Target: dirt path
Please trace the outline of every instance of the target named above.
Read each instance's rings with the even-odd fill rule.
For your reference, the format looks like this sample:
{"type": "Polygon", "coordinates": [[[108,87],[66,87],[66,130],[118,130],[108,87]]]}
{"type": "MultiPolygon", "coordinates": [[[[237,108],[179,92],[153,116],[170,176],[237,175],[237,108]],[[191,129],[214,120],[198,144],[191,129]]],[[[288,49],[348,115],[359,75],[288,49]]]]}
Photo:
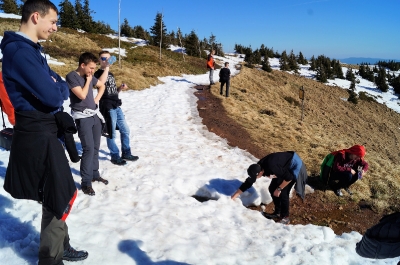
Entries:
{"type": "MultiPolygon", "coordinates": [[[[346,195],[340,198],[335,196],[332,191],[315,190],[313,194],[307,194],[304,203],[298,196],[294,196],[291,200],[290,205],[291,224],[311,224],[331,227],[338,236],[344,232],[356,231],[362,234],[370,227],[377,223],[383,215],[372,211],[370,206],[362,202],[354,201],[351,196],[346,195]]],[[[256,157],[261,158],[270,153],[268,150],[262,150],[258,147],[252,144],[252,140],[246,130],[241,127],[236,121],[230,118],[221,103],[221,98],[216,97],[210,92],[210,87],[198,85],[194,93],[198,98],[198,107],[199,114],[209,131],[214,133],[227,140],[230,146],[236,146],[247,151],[256,157]]],[[[318,187],[318,178],[310,176],[308,182],[310,186],[318,187]]],[[[273,203],[266,206],[266,212],[273,212],[273,203]]],[[[249,207],[249,209],[261,211],[261,206],[257,207],[249,207]]],[[[211,89],[217,89],[213,86],[211,89]]]]}

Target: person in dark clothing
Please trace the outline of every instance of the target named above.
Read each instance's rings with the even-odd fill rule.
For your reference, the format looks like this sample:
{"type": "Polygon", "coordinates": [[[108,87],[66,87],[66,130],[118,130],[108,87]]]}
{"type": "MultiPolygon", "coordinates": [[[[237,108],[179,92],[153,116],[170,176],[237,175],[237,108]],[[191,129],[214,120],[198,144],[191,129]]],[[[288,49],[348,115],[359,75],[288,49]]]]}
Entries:
{"type": "Polygon", "coordinates": [[[22,14],[19,32],[6,31],[0,45],[3,55],[2,67],[4,83],[11,102],[15,110],[15,124],[11,151],[3,188],[15,198],[39,201],[42,205],[42,214],[38,265],[63,264],[63,260],[71,260],[75,261],[86,259],[88,255],[87,251],[77,251],[70,246],[68,228],[65,221],[70,211],[77,192],[70,168],[63,148],[57,137],[57,124],[55,115],[61,111],[64,100],[68,99],[69,91],[66,82],[57,74],[50,69],[45,58],[41,55],[42,49],[38,41],[47,39],[57,28],[58,11],[56,6],[48,0],[27,0],[22,7],[22,14]]]}
{"type": "Polygon", "coordinates": [[[332,153],[334,156],[334,160],[330,174],[329,183],[330,186],[334,191],[337,196],[343,196],[341,191],[342,187],[349,195],[352,195],[352,192],[349,187],[364,176],[369,167],[368,163],[364,160],[365,152],[366,154],[365,147],[361,145],[355,145],[350,148],[337,151],[332,153]]]}
{"type": "Polygon", "coordinates": [[[70,96],[70,104],[72,116],[74,118],[78,131],[78,135],[81,141],[83,151],[80,164],[81,188],[85,195],[94,196],[95,192],[92,187],[92,182],[98,181],[107,185],[108,181],[100,176],[99,169],[99,156],[98,158],[101,137],[102,123],[103,117],[100,113],[98,107],[99,101],[103,94],[105,89],[105,85],[93,76],[97,61],[97,57],[91,53],[86,52],[80,55],[78,68],[74,71],[70,72],[66,77],[66,81],[71,91],[70,96]],[[98,87],[98,92],[95,98],[93,94],[93,87],[98,87]]]}
{"type": "Polygon", "coordinates": [[[226,83],[226,97],[229,97],[230,79],[231,73],[229,67],[229,62],[225,62],[225,67],[221,69],[219,75],[221,84],[220,89],[220,95],[223,95],[223,87],[226,83]]]}
{"type": "Polygon", "coordinates": [[[289,213],[289,196],[292,187],[296,184],[295,189],[298,194],[304,199],[305,195],[305,186],[307,179],[307,173],[305,165],[297,154],[291,150],[286,152],[282,152],[272,153],[264,157],[256,164],[251,164],[247,171],[249,176],[239,188],[230,198],[235,199],[254,184],[259,177],[266,176],[272,178],[269,188],[269,191],[272,197],[275,208],[274,212],[271,214],[263,213],[264,216],[269,219],[279,220],[280,223],[285,224],[290,224],[289,213]]]}
{"type": "Polygon", "coordinates": [[[215,84],[213,80],[213,75],[215,67],[215,61],[213,56],[215,53],[215,52],[213,49],[208,56],[207,59],[207,67],[209,70],[209,77],[210,85],[211,85],[215,84]]]}
{"type": "Polygon", "coordinates": [[[106,85],[105,91],[100,101],[100,111],[105,118],[107,131],[107,145],[110,151],[111,159],[111,163],[118,165],[126,165],[126,160],[131,161],[136,161],[140,157],[131,155],[130,140],[130,130],[128,125],[126,122],[124,113],[120,107],[122,103],[118,96],[120,91],[128,89],[127,85],[123,83],[117,87],[114,75],[109,71],[110,67],[108,60],[110,57],[110,53],[104,50],[99,53],[100,59],[100,65],[101,69],[97,70],[93,75],[106,85]],[[115,142],[116,136],[116,128],[118,127],[120,134],[121,142],[122,156],[120,156],[118,147],[115,142]]]}

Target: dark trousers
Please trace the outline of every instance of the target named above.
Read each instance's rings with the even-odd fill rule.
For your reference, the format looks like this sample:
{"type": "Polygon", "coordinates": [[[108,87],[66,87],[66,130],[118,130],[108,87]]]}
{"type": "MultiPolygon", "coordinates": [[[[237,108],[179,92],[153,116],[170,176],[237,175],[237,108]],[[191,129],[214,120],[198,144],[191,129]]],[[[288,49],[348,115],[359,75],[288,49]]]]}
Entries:
{"type": "Polygon", "coordinates": [[[84,186],[92,186],[92,179],[96,179],[99,178],[99,161],[98,157],[100,144],[101,133],[102,125],[100,120],[97,115],[87,118],[77,119],[76,124],[78,131],[78,135],[81,141],[83,151],[81,159],[80,169],[80,173],[82,178],[81,185],[84,186]]]}
{"type": "Polygon", "coordinates": [[[279,197],[275,197],[273,194],[276,189],[283,181],[283,179],[273,178],[271,182],[269,187],[269,191],[272,197],[275,208],[274,213],[279,214],[283,218],[289,216],[289,197],[291,189],[295,183],[294,179],[283,189],[282,190],[279,197]]]}
{"type": "Polygon", "coordinates": [[[68,249],[70,247],[69,240],[68,227],[65,221],[60,220],[55,217],[51,211],[46,207],[42,205],[42,214],[41,229],[40,238],[39,257],[39,261],[38,265],[48,265],[63,264],[62,260],[64,249],[68,249]]]}
{"type": "Polygon", "coordinates": [[[230,80],[224,81],[221,80],[220,93],[222,96],[223,94],[223,87],[226,83],[226,97],[230,97],[229,96],[230,80]]]}
{"type": "Polygon", "coordinates": [[[353,175],[351,172],[337,172],[331,171],[330,175],[329,184],[332,189],[335,190],[343,188],[348,188],[358,180],[358,176],[357,173],[353,175]]]}

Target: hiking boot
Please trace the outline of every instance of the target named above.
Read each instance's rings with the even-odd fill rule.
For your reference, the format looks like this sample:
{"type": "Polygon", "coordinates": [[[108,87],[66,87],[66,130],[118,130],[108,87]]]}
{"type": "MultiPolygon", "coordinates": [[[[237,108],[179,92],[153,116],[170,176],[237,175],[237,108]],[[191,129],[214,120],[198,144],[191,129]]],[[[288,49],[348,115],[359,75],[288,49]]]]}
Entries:
{"type": "Polygon", "coordinates": [[[286,225],[290,223],[290,221],[289,217],[286,217],[282,218],[279,222],[279,223],[284,224],[286,225]]]}
{"type": "Polygon", "coordinates": [[[348,187],[344,189],[349,195],[353,195],[352,191],[351,191],[348,187]]]}
{"type": "Polygon", "coordinates": [[[139,158],[138,156],[128,155],[123,155],[122,158],[123,160],[134,161],[138,160],[139,158]]]}
{"type": "Polygon", "coordinates": [[[95,192],[91,186],[82,186],[81,189],[83,193],[90,196],[94,196],[95,194],[95,192]]]}
{"type": "Polygon", "coordinates": [[[111,163],[114,163],[112,164],[123,166],[121,165],[126,165],[126,161],[120,158],[116,159],[111,159],[111,163]]]}
{"type": "Polygon", "coordinates": [[[71,261],[80,261],[86,259],[88,256],[88,252],[86,251],[78,251],[73,248],[74,247],[69,247],[68,249],[64,250],[62,259],[64,260],[71,261]]]}
{"type": "Polygon", "coordinates": [[[96,181],[104,183],[106,185],[108,185],[109,181],[108,183],[108,180],[102,178],[102,177],[98,177],[100,178],[92,179],[92,182],[95,182],[96,181]]]}
{"type": "Polygon", "coordinates": [[[265,218],[270,219],[277,219],[281,216],[279,214],[275,213],[270,214],[268,213],[262,212],[262,214],[265,218]]]}
{"type": "Polygon", "coordinates": [[[341,189],[336,190],[334,191],[337,196],[342,197],[343,195],[341,191],[341,189]]]}

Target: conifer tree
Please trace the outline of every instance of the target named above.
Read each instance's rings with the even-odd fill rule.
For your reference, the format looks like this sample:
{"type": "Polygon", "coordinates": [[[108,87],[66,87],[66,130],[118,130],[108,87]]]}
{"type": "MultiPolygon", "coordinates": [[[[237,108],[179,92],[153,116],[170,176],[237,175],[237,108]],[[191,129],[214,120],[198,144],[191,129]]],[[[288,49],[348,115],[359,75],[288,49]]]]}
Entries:
{"type": "Polygon", "coordinates": [[[81,24],[83,28],[81,28],[87,32],[93,32],[93,22],[92,13],[94,13],[95,12],[91,10],[89,6],[89,0],[84,0],[83,3],[84,3],[82,8],[83,14],[81,24]]]}
{"type": "Polygon", "coordinates": [[[64,27],[75,29],[80,28],[80,27],[76,14],[75,9],[71,2],[68,0],[63,0],[59,5],[59,18],[61,26],[64,27]]]}
{"type": "Polygon", "coordinates": [[[287,50],[283,51],[280,57],[280,61],[279,59],[280,65],[280,70],[285,71],[289,71],[290,69],[289,62],[288,64],[289,59],[287,55],[286,51],[287,50]]]}
{"type": "Polygon", "coordinates": [[[150,36],[149,32],[145,30],[142,26],[138,25],[134,27],[133,26],[134,36],[136,38],[137,38],[145,40],[149,40],[150,36]]]}
{"type": "Polygon", "coordinates": [[[350,82],[355,81],[355,77],[354,73],[353,73],[351,68],[348,68],[346,74],[346,80],[350,81],[352,81],[350,82]]]}
{"type": "Polygon", "coordinates": [[[199,40],[194,30],[192,30],[189,35],[188,34],[185,38],[185,42],[186,54],[190,55],[191,56],[199,56],[199,40]]]}
{"type": "Polygon", "coordinates": [[[379,89],[383,92],[387,92],[389,88],[387,83],[386,80],[386,72],[384,68],[380,66],[377,77],[375,79],[375,84],[376,84],[378,89],[379,89]]]}
{"type": "Polygon", "coordinates": [[[134,37],[134,31],[133,29],[129,24],[128,20],[125,17],[123,23],[124,24],[122,24],[120,29],[121,33],[121,35],[123,35],[127,37],[134,37]]]}
{"type": "Polygon", "coordinates": [[[288,65],[290,69],[291,70],[295,72],[296,73],[298,73],[299,68],[300,69],[297,62],[296,55],[295,57],[294,53],[292,49],[288,59],[288,65]]]}
{"type": "Polygon", "coordinates": [[[20,14],[20,11],[16,2],[16,0],[4,0],[0,1],[0,9],[3,10],[4,13],[15,14],[20,14]]]}
{"type": "Polygon", "coordinates": [[[79,29],[84,30],[84,24],[83,24],[85,20],[84,19],[84,14],[82,5],[80,0],[75,0],[75,7],[74,5],[77,20],[77,24],[79,28],[79,29]]]}
{"type": "Polygon", "coordinates": [[[400,94],[400,74],[396,77],[395,77],[392,79],[390,84],[393,88],[395,93],[400,94]]]}
{"type": "Polygon", "coordinates": [[[358,99],[357,94],[355,91],[355,80],[353,80],[350,85],[350,87],[348,91],[349,92],[349,96],[348,101],[353,102],[351,103],[356,104],[358,103],[358,99]]]}
{"type": "Polygon", "coordinates": [[[315,71],[317,66],[316,65],[316,61],[314,55],[313,55],[310,60],[310,66],[309,70],[315,71]]]}
{"type": "Polygon", "coordinates": [[[167,30],[164,22],[162,13],[157,12],[154,25],[150,28],[150,30],[152,45],[156,46],[160,46],[160,42],[162,48],[166,48],[167,46],[165,42],[167,30]]]}
{"type": "Polygon", "coordinates": [[[299,53],[297,62],[300,64],[304,65],[308,64],[308,62],[304,57],[301,51],[299,53]]]}
{"type": "Polygon", "coordinates": [[[269,72],[272,72],[272,69],[269,62],[269,58],[266,56],[264,56],[264,59],[262,63],[262,70],[269,72]]]}

